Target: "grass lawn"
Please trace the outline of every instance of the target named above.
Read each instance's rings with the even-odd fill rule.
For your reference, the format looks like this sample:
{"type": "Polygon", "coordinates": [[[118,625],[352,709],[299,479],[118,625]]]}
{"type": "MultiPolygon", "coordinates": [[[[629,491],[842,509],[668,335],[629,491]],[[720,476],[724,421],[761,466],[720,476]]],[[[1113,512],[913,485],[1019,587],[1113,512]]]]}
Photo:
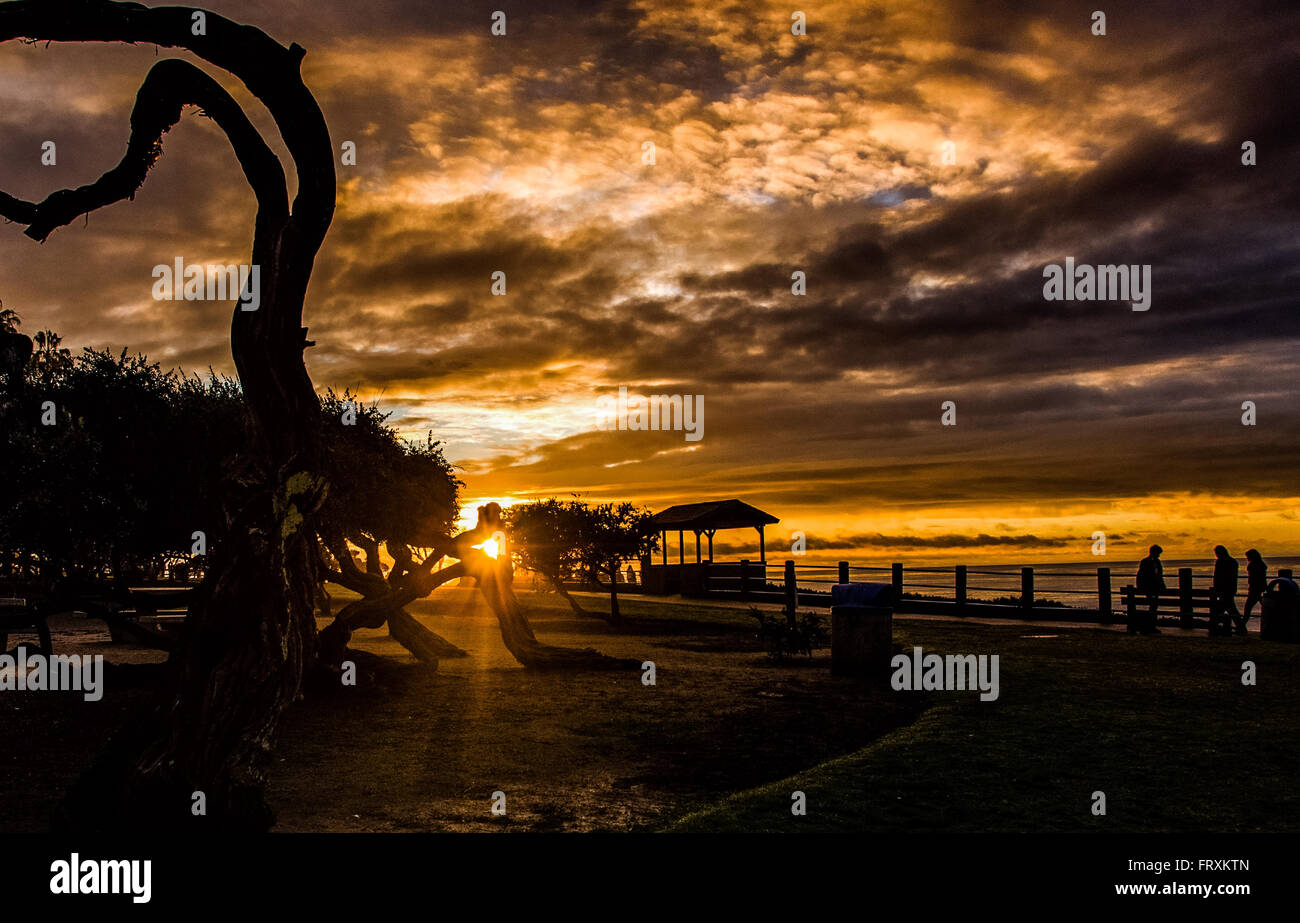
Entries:
{"type": "Polygon", "coordinates": [[[893,732],[853,754],[819,764],[782,781],[743,792],[667,826],[676,831],[1177,831],[1300,831],[1300,709],[1300,648],[1250,639],[1163,636],[1147,638],[1094,629],[1058,630],[896,621],[894,641],[938,653],[999,653],[1001,697],[993,703],[980,702],[976,693],[925,693],[934,704],[916,723],[893,732]],[[791,815],[791,791],[807,794],[807,816],[791,815]],[[1243,660],[1257,664],[1257,686],[1241,683],[1243,660]],[[1092,815],[1092,792],[1105,792],[1107,815],[1092,815]]]}

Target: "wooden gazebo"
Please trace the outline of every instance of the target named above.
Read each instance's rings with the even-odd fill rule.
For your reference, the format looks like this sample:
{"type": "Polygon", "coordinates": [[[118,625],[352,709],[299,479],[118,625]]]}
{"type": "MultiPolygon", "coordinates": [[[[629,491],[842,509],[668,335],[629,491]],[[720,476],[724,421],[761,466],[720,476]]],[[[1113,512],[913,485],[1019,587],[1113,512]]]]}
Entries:
{"type": "Polygon", "coordinates": [[[721,530],[754,528],[758,533],[758,569],[764,568],[766,559],[764,527],[779,522],[778,518],[738,499],[724,500],[675,505],[655,515],[652,520],[653,527],[661,534],[661,565],[652,565],[648,558],[642,561],[643,582],[649,592],[682,592],[703,581],[706,570],[739,565],[719,565],[714,562],[714,534],[721,530]],[[677,532],[678,560],[676,565],[668,564],[668,534],[677,532]],[[686,532],[695,533],[695,563],[687,564],[685,550],[685,536],[686,532]],[[707,558],[702,546],[702,538],[707,538],[707,558]]]}

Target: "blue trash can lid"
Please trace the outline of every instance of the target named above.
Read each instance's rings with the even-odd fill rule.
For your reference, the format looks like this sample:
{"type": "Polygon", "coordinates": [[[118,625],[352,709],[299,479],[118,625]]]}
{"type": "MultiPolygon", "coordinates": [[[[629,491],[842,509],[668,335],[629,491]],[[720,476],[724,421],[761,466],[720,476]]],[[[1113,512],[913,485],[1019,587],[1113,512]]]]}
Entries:
{"type": "Polygon", "coordinates": [[[831,592],[832,606],[892,606],[895,602],[895,594],[893,584],[883,583],[852,582],[833,585],[831,592]]]}
{"type": "Polygon", "coordinates": [[[1275,595],[1296,595],[1300,590],[1300,586],[1291,578],[1280,577],[1272,580],[1268,586],[1267,593],[1275,595]]]}

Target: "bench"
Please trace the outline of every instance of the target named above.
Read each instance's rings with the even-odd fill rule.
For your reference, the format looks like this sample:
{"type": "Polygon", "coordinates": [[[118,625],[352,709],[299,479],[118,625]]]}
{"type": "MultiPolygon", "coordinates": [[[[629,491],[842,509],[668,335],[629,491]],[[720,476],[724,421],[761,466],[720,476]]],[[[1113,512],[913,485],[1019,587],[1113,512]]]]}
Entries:
{"type": "Polygon", "coordinates": [[[107,622],[113,642],[132,643],[170,652],[175,640],[175,632],[188,615],[188,608],[195,590],[191,587],[166,588],[135,588],[128,590],[128,605],[99,605],[90,614],[107,622]]]}
{"type": "Polygon", "coordinates": [[[52,654],[52,641],[45,611],[40,606],[28,605],[26,599],[10,597],[0,597],[0,654],[7,652],[8,636],[11,632],[28,631],[35,631],[39,638],[41,652],[48,656],[52,654]]]}
{"type": "Polygon", "coordinates": [[[177,588],[165,587],[167,588],[134,588],[128,591],[131,605],[136,614],[142,616],[157,616],[161,613],[187,613],[195,589],[187,587],[177,588]]]}
{"type": "Polygon", "coordinates": [[[187,616],[189,600],[195,588],[188,587],[135,588],[123,590],[101,585],[83,585],[61,588],[51,599],[52,611],[77,611],[106,624],[113,642],[133,644],[169,652],[175,644],[175,633],[159,629],[178,627],[187,616]]]}
{"type": "MultiPolygon", "coordinates": [[[[1213,592],[1209,589],[1173,588],[1161,592],[1157,597],[1157,615],[1178,615],[1182,627],[1193,627],[1197,613],[1204,613],[1207,621],[1213,609],[1213,592]]],[[[1144,616],[1149,610],[1151,596],[1138,592],[1134,585],[1126,585],[1120,591],[1129,623],[1134,624],[1140,613],[1144,616]]],[[[1237,599],[1239,612],[1241,605],[1241,597],[1239,593],[1237,599]]]]}

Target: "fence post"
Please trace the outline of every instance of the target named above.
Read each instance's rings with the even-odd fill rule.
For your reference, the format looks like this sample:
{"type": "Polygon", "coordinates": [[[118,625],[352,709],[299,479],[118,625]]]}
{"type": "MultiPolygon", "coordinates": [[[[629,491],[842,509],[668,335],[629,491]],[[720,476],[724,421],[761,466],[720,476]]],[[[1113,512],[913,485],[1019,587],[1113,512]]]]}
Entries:
{"type": "Polygon", "coordinates": [[[1034,575],[1032,567],[1023,567],[1021,572],[1022,584],[1021,604],[1024,609],[1032,609],[1034,606],[1034,575]]]}
{"type": "Polygon", "coordinates": [[[1193,623],[1193,573],[1191,568],[1180,568],[1178,572],[1180,624],[1183,627],[1191,627],[1193,623]]]}
{"type": "Polygon", "coordinates": [[[787,613],[792,619],[798,604],[798,592],[795,571],[795,561],[786,559],[784,569],[785,593],[787,613]]]}
{"type": "Polygon", "coordinates": [[[966,604],[967,590],[967,565],[956,565],[955,570],[955,603],[958,609],[963,610],[966,604]]]}
{"type": "Polygon", "coordinates": [[[1126,588],[1122,591],[1126,612],[1126,617],[1129,632],[1135,632],[1138,625],[1136,607],[1136,592],[1131,588],[1126,588]]]}
{"type": "Polygon", "coordinates": [[[750,562],[747,558],[740,561],[740,591],[742,599],[748,599],[749,593],[749,572],[750,562]]]}
{"type": "Polygon", "coordinates": [[[891,567],[891,583],[894,590],[895,598],[895,603],[901,601],[903,590],[903,567],[902,563],[893,563],[891,567]]]}
{"type": "Polygon", "coordinates": [[[1098,567],[1097,571],[1098,587],[1098,608],[1101,624],[1111,624],[1113,613],[1110,567],[1098,567]]]}
{"type": "Polygon", "coordinates": [[[849,563],[848,561],[840,561],[838,564],[838,583],[845,584],[850,582],[849,563]]]}

